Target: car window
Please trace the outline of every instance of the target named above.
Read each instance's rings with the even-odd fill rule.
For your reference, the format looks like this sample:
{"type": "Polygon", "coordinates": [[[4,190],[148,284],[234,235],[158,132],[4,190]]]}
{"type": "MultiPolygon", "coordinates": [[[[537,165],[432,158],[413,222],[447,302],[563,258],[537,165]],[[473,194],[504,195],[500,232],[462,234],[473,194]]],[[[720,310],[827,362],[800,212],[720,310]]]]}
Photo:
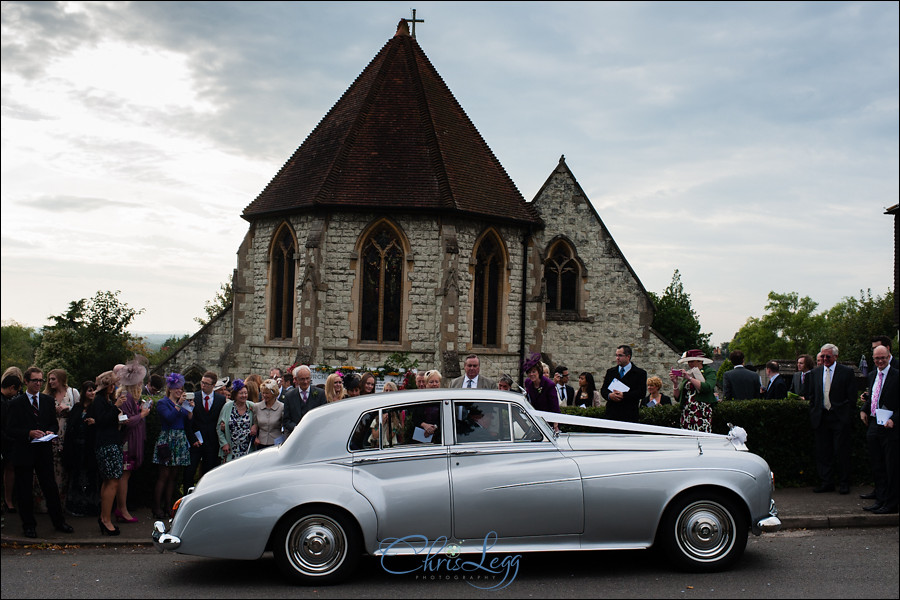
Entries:
{"type": "Polygon", "coordinates": [[[499,402],[454,402],[454,416],[456,423],[457,443],[494,442],[511,442],[509,410],[509,403],[499,402]]]}
{"type": "Polygon", "coordinates": [[[422,403],[396,406],[368,412],[362,415],[356,424],[351,435],[349,446],[351,451],[378,449],[429,443],[441,444],[441,402],[422,403]]]}
{"type": "Polygon", "coordinates": [[[530,417],[525,410],[518,406],[512,406],[511,416],[513,440],[516,442],[539,442],[544,441],[545,437],[541,430],[530,417]]]}

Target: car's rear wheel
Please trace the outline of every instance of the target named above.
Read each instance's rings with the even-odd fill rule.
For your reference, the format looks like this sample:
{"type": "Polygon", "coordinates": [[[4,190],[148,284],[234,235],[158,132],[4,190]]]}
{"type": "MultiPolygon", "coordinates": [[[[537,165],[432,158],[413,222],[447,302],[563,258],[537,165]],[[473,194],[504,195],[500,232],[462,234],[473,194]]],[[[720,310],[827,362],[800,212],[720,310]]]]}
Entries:
{"type": "Polygon", "coordinates": [[[682,569],[700,572],[718,571],[730,568],[743,554],[747,541],[749,526],[745,513],[735,501],[721,493],[710,491],[695,491],[676,499],[667,510],[662,521],[659,540],[672,562],[682,569]]]}
{"type": "Polygon", "coordinates": [[[293,512],[278,525],[275,532],[274,552],[277,563],[284,573],[299,583],[320,585],[336,583],[347,578],[355,568],[361,552],[361,542],[354,523],[339,511],[324,507],[307,510],[299,509],[293,512]]]}

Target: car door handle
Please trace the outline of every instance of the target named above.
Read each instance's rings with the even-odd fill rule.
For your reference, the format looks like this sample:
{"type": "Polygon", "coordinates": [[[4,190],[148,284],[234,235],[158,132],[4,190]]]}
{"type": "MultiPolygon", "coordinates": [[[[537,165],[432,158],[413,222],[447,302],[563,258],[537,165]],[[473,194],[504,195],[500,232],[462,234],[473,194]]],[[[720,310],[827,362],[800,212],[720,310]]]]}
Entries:
{"type": "Polygon", "coordinates": [[[479,453],[478,450],[457,450],[450,453],[455,456],[464,455],[474,455],[479,453]]]}

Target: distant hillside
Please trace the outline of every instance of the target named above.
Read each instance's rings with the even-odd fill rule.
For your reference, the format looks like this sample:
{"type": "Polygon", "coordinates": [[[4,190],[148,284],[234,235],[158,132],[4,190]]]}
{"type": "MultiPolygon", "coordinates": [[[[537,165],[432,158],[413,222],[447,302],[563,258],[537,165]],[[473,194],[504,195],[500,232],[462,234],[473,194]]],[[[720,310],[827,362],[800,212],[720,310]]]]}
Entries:
{"type": "Polygon", "coordinates": [[[189,332],[161,333],[153,333],[135,332],[134,335],[144,339],[150,351],[157,352],[165,341],[173,337],[179,338],[189,332]]]}

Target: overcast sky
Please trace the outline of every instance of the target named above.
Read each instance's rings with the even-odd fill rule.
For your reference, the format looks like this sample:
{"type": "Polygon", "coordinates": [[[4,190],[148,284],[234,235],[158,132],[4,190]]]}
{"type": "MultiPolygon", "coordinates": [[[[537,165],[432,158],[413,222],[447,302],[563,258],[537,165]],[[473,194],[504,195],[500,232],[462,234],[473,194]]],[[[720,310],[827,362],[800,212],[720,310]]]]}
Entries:
{"type": "Polygon", "coordinates": [[[728,342],[749,316],[762,316],[768,291],[799,292],[825,309],[865,288],[883,295],[893,283],[893,220],[882,213],[898,200],[898,3],[703,3],[319,2],[2,2],[2,321],[41,327],[75,300],[118,289],[124,303],[146,311],[133,321],[133,332],[194,332],[204,307],[231,273],[248,223],[239,216],[394,33],[398,20],[418,9],[417,41],[529,202],[563,156],[647,290],[662,293],[676,268],[713,343],[728,342]]]}

